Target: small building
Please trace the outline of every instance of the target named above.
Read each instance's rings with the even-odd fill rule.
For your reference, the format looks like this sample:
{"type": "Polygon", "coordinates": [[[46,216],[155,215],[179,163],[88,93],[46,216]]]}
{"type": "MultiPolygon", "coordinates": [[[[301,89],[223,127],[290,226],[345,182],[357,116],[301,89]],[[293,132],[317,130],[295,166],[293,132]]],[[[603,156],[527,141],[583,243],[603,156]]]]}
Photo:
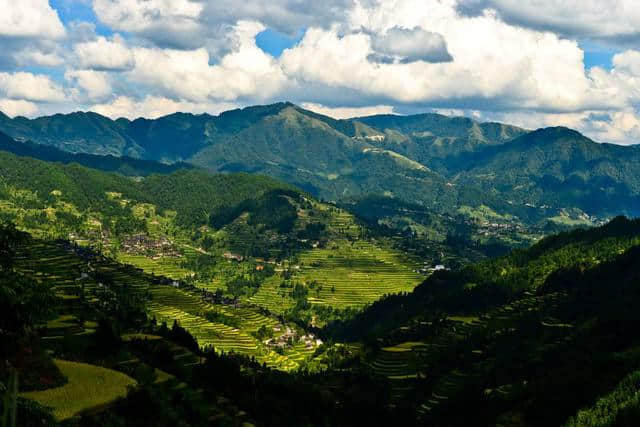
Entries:
{"type": "Polygon", "coordinates": [[[244,257],[240,255],[231,253],[232,252],[225,252],[224,254],[223,252],[223,257],[228,260],[234,260],[240,262],[244,260],[244,257]]]}

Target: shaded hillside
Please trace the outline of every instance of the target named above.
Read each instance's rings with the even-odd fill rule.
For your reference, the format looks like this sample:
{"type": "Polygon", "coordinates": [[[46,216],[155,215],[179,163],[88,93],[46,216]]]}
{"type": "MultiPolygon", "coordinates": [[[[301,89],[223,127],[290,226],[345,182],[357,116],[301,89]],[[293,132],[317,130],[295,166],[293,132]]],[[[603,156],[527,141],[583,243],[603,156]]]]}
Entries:
{"type": "Polygon", "coordinates": [[[169,175],[153,175],[141,180],[136,180],[114,173],[107,173],[75,164],[67,165],[45,162],[29,157],[21,157],[5,152],[0,152],[0,182],[3,186],[3,198],[9,199],[14,190],[27,190],[34,193],[36,199],[30,202],[31,208],[40,207],[44,209],[48,204],[54,204],[61,200],[72,204],[80,210],[89,209],[112,216],[131,216],[131,212],[123,206],[108,193],[114,193],[125,199],[132,199],[141,203],[151,203],[164,210],[168,209],[177,212],[177,220],[184,224],[195,226],[207,224],[210,216],[217,208],[237,206],[249,199],[258,198],[271,191],[289,191],[293,188],[267,177],[242,174],[213,175],[201,170],[180,170],[169,175]]]}
{"type": "Polygon", "coordinates": [[[21,141],[28,140],[42,144],[51,145],[68,152],[119,156],[124,155],[138,158],[143,156],[143,149],[126,135],[126,128],[122,122],[116,122],[98,114],[90,112],[79,112],[68,114],[57,114],[52,116],[29,119],[22,117],[11,119],[4,114],[0,114],[0,130],[10,136],[21,141]]]}
{"type": "Polygon", "coordinates": [[[349,322],[330,325],[327,332],[338,338],[347,339],[369,335],[379,337],[401,331],[403,326],[417,320],[423,320],[441,312],[464,313],[478,313],[521,297],[524,293],[534,291],[544,286],[548,278],[556,271],[574,268],[588,268],[611,259],[633,246],[640,244],[640,220],[629,220],[623,217],[618,217],[602,227],[576,230],[549,236],[527,249],[516,250],[505,256],[467,266],[459,271],[436,272],[414,290],[411,294],[390,296],[377,302],[349,322]]]}
{"type": "Polygon", "coordinates": [[[335,323],[325,331],[336,339],[365,340],[364,362],[373,371],[389,379],[399,408],[418,417],[421,423],[440,426],[493,425],[513,425],[532,426],[561,425],[569,419],[568,425],[635,425],[638,419],[637,378],[640,342],[631,325],[638,324],[638,312],[634,308],[640,299],[637,263],[640,259],[640,221],[619,217],[602,227],[559,234],[545,239],[528,250],[516,251],[505,257],[467,267],[459,272],[437,272],[410,294],[390,296],[376,303],[347,323],[335,323]],[[470,410],[475,415],[472,422],[468,416],[470,410]]]}
{"type": "Polygon", "coordinates": [[[544,211],[544,207],[575,206],[591,214],[612,215],[621,212],[636,216],[640,211],[640,147],[626,147],[608,144],[599,144],[570,129],[560,127],[541,129],[527,134],[499,147],[488,148],[454,165],[451,173],[459,173],[455,183],[462,186],[476,185],[518,205],[530,204],[544,211]]]}
{"type": "Polygon", "coordinates": [[[98,155],[79,153],[71,153],[49,146],[33,143],[29,141],[23,142],[16,141],[0,132],[0,150],[12,153],[18,156],[26,156],[49,162],[57,162],[67,164],[74,163],[107,172],[115,172],[129,176],[144,176],[152,174],[168,174],[181,169],[193,169],[193,165],[185,163],[166,164],[127,157],[118,157],[110,155],[98,155]]]}

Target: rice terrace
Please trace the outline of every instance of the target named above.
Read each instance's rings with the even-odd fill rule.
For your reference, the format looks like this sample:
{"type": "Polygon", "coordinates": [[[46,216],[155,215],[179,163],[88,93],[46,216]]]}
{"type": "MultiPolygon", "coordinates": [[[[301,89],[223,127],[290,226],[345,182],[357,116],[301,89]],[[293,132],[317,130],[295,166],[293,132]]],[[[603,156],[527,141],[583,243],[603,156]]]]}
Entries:
{"type": "Polygon", "coordinates": [[[637,427],[640,417],[640,210],[640,2],[629,0],[329,0],[322,2],[307,0],[0,0],[0,427],[200,427],[421,426],[446,427],[637,427]]]}

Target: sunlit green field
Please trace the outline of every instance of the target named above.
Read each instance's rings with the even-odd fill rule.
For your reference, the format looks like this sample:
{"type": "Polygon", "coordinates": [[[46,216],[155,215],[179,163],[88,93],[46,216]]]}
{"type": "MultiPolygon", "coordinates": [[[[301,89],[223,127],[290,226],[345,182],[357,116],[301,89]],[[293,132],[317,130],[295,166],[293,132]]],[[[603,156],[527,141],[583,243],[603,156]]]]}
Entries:
{"type": "Polygon", "coordinates": [[[22,397],[33,400],[44,406],[52,408],[54,416],[59,420],[67,419],[82,411],[107,404],[127,394],[128,387],[133,386],[137,383],[126,375],[119,372],[92,365],[61,360],[55,360],[56,365],[67,379],[68,383],[62,386],[42,391],[29,392],[21,394],[22,397]]]}
{"type": "MultiPolygon", "coordinates": [[[[368,241],[362,240],[351,243],[344,240],[334,242],[326,249],[315,249],[301,253],[299,264],[291,267],[294,281],[310,285],[308,299],[311,304],[325,305],[337,308],[360,307],[373,302],[386,294],[410,291],[425,278],[414,271],[418,266],[409,259],[401,259],[399,253],[375,245],[368,241]]],[[[275,312],[280,312],[292,305],[292,301],[286,296],[286,291],[279,287],[281,280],[275,278],[263,284],[258,292],[250,299],[254,303],[266,307],[275,312]]]]}
{"type": "MultiPolygon", "coordinates": [[[[282,288],[282,268],[288,269],[291,274],[290,283],[300,283],[308,289],[307,301],[313,306],[327,306],[337,309],[362,307],[388,294],[412,290],[424,278],[415,272],[418,263],[403,254],[363,237],[363,228],[350,213],[332,206],[315,202],[299,210],[294,233],[300,232],[307,224],[322,221],[326,224],[325,237],[328,241],[324,247],[295,251],[278,267],[274,275],[263,280],[253,292],[241,298],[243,306],[237,307],[205,303],[198,291],[153,284],[144,274],[129,272],[112,262],[100,267],[116,286],[127,286],[131,291],[151,296],[147,308],[149,316],[170,326],[175,320],[195,337],[201,346],[212,346],[218,351],[244,354],[277,369],[291,370],[308,365],[317,346],[293,339],[277,351],[254,336],[262,326],[273,332],[276,337],[287,328],[274,316],[261,311],[260,306],[275,314],[283,314],[296,303],[290,294],[290,288],[282,288]],[[218,313],[221,318],[212,320],[211,313],[218,313]]],[[[171,257],[156,253],[145,255],[127,253],[120,249],[116,239],[99,238],[100,223],[91,214],[81,226],[90,237],[79,242],[104,251],[121,263],[133,265],[146,273],[181,280],[193,280],[198,288],[227,290],[227,283],[237,277],[249,276],[255,270],[255,260],[239,262],[224,259],[223,252],[244,253],[234,247],[242,244],[244,238],[253,241],[255,232],[246,225],[246,214],[233,224],[213,233],[217,246],[208,254],[174,223],[174,216],[166,212],[159,214],[153,205],[133,204],[132,209],[137,218],[145,219],[150,239],[169,239],[176,250],[171,257]],[[197,268],[187,262],[204,254],[215,257],[215,272],[205,281],[195,276],[197,268]]],[[[66,300],[79,299],[77,278],[87,270],[87,262],[49,243],[35,242],[26,251],[22,268],[34,272],[39,279],[53,284],[59,296],[66,300]],[[38,265],[29,265],[29,258],[39,260],[38,265]]],[[[44,238],[57,237],[66,238],[72,234],[56,225],[56,211],[79,214],[74,207],[58,201],[46,214],[47,220],[31,221],[39,214],[23,208],[21,198],[37,197],[33,194],[16,192],[15,199],[0,207],[2,211],[17,216],[19,227],[44,238]]],[[[77,318],[58,318],[48,325],[50,330],[72,328],[79,333],[83,330],[77,327],[77,318]]],[[[89,277],[84,285],[89,303],[95,300],[98,283],[89,277]]],[[[289,325],[297,336],[306,334],[300,328],[289,325]]]]}

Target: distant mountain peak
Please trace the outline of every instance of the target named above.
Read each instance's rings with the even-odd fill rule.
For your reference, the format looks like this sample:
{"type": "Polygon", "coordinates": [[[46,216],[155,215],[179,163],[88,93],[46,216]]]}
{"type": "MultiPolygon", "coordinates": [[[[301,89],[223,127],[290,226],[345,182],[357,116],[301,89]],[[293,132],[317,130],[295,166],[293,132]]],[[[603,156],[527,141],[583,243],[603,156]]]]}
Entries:
{"type": "Polygon", "coordinates": [[[540,134],[552,135],[561,136],[571,136],[583,138],[587,138],[582,134],[578,131],[564,126],[556,126],[550,127],[540,128],[530,133],[531,135],[540,134]]]}

